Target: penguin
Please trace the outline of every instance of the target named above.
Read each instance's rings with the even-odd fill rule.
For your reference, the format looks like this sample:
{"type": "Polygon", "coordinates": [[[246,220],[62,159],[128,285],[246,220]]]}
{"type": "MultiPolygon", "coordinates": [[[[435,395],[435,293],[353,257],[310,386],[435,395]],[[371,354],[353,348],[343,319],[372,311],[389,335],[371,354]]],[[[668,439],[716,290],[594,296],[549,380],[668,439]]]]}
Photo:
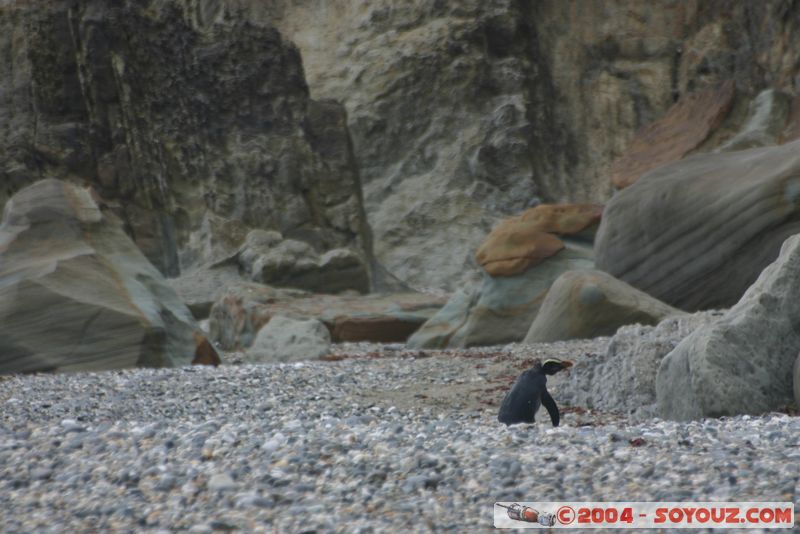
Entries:
{"type": "Polygon", "coordinates": [[[547,409],[554,427],[559,426],[560,416],[557,405],[546,389],[547,375],[553,375],[562,370],[567,369],[573,366],[573,361],[551,358],[543,362],[536,360],[532,368],[522,373],[517,380],[502,402],[498,416],[498,421],[507,425],[522,423],[534,423],[536,413],[542,404],[547,409]]]}

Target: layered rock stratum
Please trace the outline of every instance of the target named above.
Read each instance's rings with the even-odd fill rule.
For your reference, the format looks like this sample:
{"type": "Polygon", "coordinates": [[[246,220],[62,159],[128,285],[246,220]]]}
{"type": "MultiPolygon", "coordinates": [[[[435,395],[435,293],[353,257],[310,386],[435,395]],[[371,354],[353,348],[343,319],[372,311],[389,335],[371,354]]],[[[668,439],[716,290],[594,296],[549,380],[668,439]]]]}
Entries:
{"type": "Polygon", "coordinates": [[[784,240],[800,231],[800,139],[783,145],[711,154],[698,154],[654,170],[615,196],[606,207],[595,243],[595,260],[598,268],[671,305],[688,310],[733,306],[766,267],[776,258],[784,240]]]}
{"type": "Polygon", "coordinates": [[[177,367],[192,363],[219,364],[220,358],[175,292],[165,282],[162,276],[125,234],[118,219],[98,206],[91,190],[49,178],[20,190],[7,204],[0,227],[0,373],[109,370],[130,367],[177,367]]]}

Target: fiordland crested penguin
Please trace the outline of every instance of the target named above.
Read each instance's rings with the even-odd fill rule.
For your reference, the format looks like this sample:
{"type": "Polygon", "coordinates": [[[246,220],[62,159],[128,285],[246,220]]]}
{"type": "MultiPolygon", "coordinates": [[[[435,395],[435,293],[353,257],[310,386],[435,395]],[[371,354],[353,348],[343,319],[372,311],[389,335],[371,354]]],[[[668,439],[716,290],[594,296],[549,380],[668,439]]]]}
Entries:
{"type": "Polygon", "coordinates": [[[546,388],[547,375],[553,375],[562,370],[567,369],[573,366],[573,361],[552,358],[544,361],[535,360],[534,365],[520,375],[512,388],[507,394],[502,402],[498,416],[498,421],[507,425],[522,423],[534,423],[536,413],[541,405],[545,406],[549,414],[554,427],[559,425],[560,417],[558,407],[546,388]]]}

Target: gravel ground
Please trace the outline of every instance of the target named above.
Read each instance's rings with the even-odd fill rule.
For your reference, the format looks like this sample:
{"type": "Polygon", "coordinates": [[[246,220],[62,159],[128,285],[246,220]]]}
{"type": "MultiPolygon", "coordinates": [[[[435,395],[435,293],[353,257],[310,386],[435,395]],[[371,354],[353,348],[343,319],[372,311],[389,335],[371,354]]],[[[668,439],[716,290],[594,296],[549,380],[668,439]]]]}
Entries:
{"type": "MultiPolygon", "coordinates": [[[[797,502],[800,455],[800,418],[780,414],[680,423],[658,421],[630,425],[620,416],[565,407],[561,428],[550,428],[546,415],[535,425],[501,426],[494,417],[508,383],[537,355],[573,356],[604,350],[605,339],[527,347],[517,345],[477,351],[409,352],[395,346],[380,347],[356,345],[338,347],[330,361],[282,365],[242,365],[234,354],[223,367],[0,377],[0,532],[340,532],[492,532],[493,503],[497,500],[669,500],[768,500],[797,502]]],[[[558,402],[558,379],[551,388],[558,402]]]]}

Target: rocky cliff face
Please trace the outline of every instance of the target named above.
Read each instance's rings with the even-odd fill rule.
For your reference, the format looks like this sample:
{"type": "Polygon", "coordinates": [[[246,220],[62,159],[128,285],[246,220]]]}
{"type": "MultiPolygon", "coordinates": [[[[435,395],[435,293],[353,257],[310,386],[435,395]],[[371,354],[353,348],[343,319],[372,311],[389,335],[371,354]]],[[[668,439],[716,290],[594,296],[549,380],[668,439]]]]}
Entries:
{"type": "Polygon", "coordinates": [[[274,29],[209,9],[213,2],[67,0],[52,2],[8,2],[0,8],[0,125],[0,203],[24,185],[46,176],[90,183],[122,217],[135,241],[161,270],[170,275],[236,246],[248,227],[269,228],[309,242],[323,251],[334,246],[351,245],[370,250],[361,200],[361,191],[341,105],[310,100],[298,50],[274,29]]]}
{"type": "MultiPolygon", "coordinates": [[[[312,94],[342,101],[347,108],[356,157],[364,183],[365,201],[375,237],[375,252],[391,272],[413,284],[454,287],[462,273],[474,265],[474,250],[498,218],[522,211],[543,198],[564,197],[562,185],[575,159],[568,130],[552,109],[557,96],[533,20],[524,3],[471,1],[463,2],[420,2],[397,4],[393,2],[276,2],[268,12],[284,34],[301,48],[312,94]]],[[[588,193],[573,191],[578,198],[588,193]]]]}
{"type": "MultiPolygon", "coordinates": [[[[360,200],[359,172],[367,217],[374,233],[376,255],[392,273],[415,285],[455,288],[480,242],[497,219],[517,213],[537,202],[605,201],[612,193],[611,170],[633,180],[625,162],[641,163],[635,154],[612,167],[635,143],[638,131],[696,92],[728,83],[734,94],[709,120],[710,127],[694,129],[697,138],[677,142],[677,156],[719,148],[758,113],[753,99],[764,89],[774,89],[778,113],[800,119],[800,2],[796,0],[735,1],[507,0],[449,2],[370,0],[187,0],[180,2],[125,2],[114,8],[93,0],[47,3],[13,2],[3,10],[2,63],[0,118],[8,125],[0,134],[0,174],[6,194],[29,180],[29,174],[79,176],[100,185],[104,195],[117,200],[137,241],[166,272],[197,260],[221,234],[242,236],[228,221],[278,230],[328,247],[357,242],[369,249],[360,200]],[[318,104],[308,97],[341,101],[347,114],[333,103],[318,104]]],[[[800,127],[782,127],[767,136],[777,143],[800,134],[800,127]]]]}
{"type": "MultiPolygon", "coordinates": [[[[269,20],[300,47],[312,95],[340,100],[347,108],[355,152],[364,182],[367,213],[376,237],[376,253],[395,274],[414,283],[452,286],[496,216],[515,213],[537,201],[603,201],[611,195],[610,167],[634,139],[638,129],[656,119],[681,98],[697,90],[731,80],[737,92],[730,128],[745,120],[750,101],[761,89],[772,88],[791,96],[799,93],[800,2],[789,0],[754,2],[710,1],[519,1],[413,2],[330,0],[273,1],[229,0],[254,20],[269,20]]],[[[706,151],[722,141],[716,138],[695,148],[706,151]]]]}

